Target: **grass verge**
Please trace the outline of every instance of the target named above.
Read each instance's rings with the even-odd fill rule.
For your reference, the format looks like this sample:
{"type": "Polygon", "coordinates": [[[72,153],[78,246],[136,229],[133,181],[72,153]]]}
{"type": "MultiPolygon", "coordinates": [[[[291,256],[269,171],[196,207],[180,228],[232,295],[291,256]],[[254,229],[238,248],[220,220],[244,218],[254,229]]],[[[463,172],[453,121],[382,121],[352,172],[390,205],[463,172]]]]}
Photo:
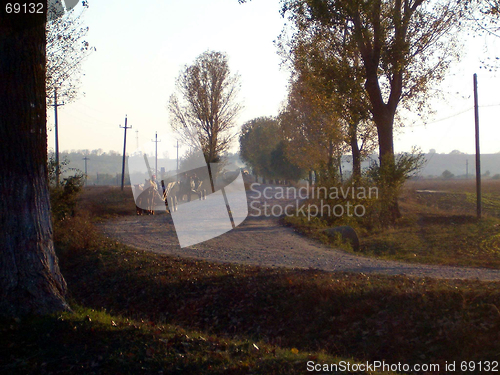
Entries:
{"type": "MultiPolygon", "coordinates": [[[[486,185],[486,192],[483,196],[483,217],[480,221],[475,218],[476,198],[469,185],[464,182],[454,183],[444,181],[441,187],[436,181],[426,186],[423,181],[408,186],[399,204],[404,217],[397,224],[390,228],[368,230],[358,225],[354,219],[343,222],[347,218],[341,218],[336,224],[353,226],[359,233],[361,242],[360,249],[356,254],[395,260],[431,264],[492,268],[500,269],[500,193],[495,192],[499,181],[491,181],[492,186],[486,185]],[[432,192],[416,193],[420,189],[434,190],[432,192]]],[[[294,227],[302,233],[338,248],[339,242],[327,237],[324,231],[328,226],[325,220],[318,217],[310,220],[305,217],[284,217],[284,223],[294,227]]],[[[351,251],[347,245],[344,250],[351,251]]]]}

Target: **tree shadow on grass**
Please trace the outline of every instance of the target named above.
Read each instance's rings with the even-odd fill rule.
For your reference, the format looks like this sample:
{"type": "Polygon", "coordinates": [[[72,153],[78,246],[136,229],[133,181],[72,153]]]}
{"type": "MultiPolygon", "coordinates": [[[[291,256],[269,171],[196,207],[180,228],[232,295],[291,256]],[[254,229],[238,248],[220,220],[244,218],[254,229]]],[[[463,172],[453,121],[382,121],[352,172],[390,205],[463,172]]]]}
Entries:
{"type": "Polygon", "coordinates": [[[314,270],[295,270],[273,269],[203,262],[129,251],[121,250],[101,256],[97,262],[94,255],[79,257],[77,263],[69,264],[63,261],[63,270],[73,297],[79,303],[87,307],[107,310],[134,318],[143,318],[162,323],[169,323],[222,336],[266,341],[274,345],[298,348],[302,351],[324,351],[331,354],[373,360],[382,358],[386,361],[416,363],[434,361],[487,358],[498,352],[497,335],[500,325],[497,312],[490,305],[500,305],[500,293],[493,284],[454,281],[416,280],[405,277],[369,276],[361,274],[331,273],[314,270]],[[482,328],[485,323],[490,328],[486,330],[482,328]]]}

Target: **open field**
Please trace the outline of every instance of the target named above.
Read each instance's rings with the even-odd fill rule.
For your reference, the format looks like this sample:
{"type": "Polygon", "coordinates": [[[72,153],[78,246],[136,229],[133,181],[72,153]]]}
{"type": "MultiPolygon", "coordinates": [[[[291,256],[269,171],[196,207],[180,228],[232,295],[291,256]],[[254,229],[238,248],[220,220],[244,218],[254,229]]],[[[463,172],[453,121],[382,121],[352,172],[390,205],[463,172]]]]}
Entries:
{"type": "Polygon", "coordinates": [[[401,206],[404,217],[399,226],[368,236],[362,251],[367,254],[395,259],[440,264],[500,268],[500,180],[483,180],[482,212],[483,219],[476,220],[476,198],[474,181],[445,181],[409,181],[401,200],[401,206]],[[416,192],[431,190],[431,193],[416,192]]]}
{"type": "MultiPolygon", "coordinates": [[[[452,179],[448,180],[436,179],[414,179],[407,181],[406,188],[410,190],[431,190],[442,191],[459,192],[476,193],[476,188],[475,179],[472,178],[467,180],[461,179],[452,179]]],[[[482,179],[482,193],[491,194],[500,196],[500,180],[486,179],[482,179]]]]}
{"type": "Polygon", "coordinates": [[[500,357],[500,284],[474,281],[443,280],[287,269],[225,264],[191,260],[134,250],[99,235],[88,218],[118,215],[120,211],[120,191],[110,190],[85,196],[81,206],[90,210],[66,221],[65,226],[59,226],[57,247],[63,273],[67,281],[75,314],[65,314],[43,319],[1,322],[0,329],[5,338],[0,345],[0,368],[3,373],[21,374],[30,373],[133,374],[137,373],[172,374],[189,373],[212,374],[281,374],[306,373],[306,361],[333,363],[341,360],[360,361],[383,360],[387,363],[441,364],[440,373],[444,373],[444,361],[498,361],[500,357]]]}
{"type": "Polygon", "coordinates": [[[80,210],[92,215],[93,220],[100,220],[120,216],[133,214],[136,208],[131,188],[130,186],[125,186],[123,191],[121,191],[120,187],[96,186],[85,187],[83,193],[80,198],[78,203],[80,210]]]}
{"type": "MultiPolygon", "coordinates": [[[[439,180],[418,180],[408,182],[400,199],[400,206],[403,217],[395,226],[387,229],[374,229],[369,231],[362,227],[356,227],[360,235],[361,244],[359,254],[387,259],[433,264],[495,268],[500,269],[500,180],[484,180],[483,185],[483,219],[476,220],[476,199],[474,181],[454,180],[447,181],[439,180]]],[[[332,242],[323,232],[326,226],[321,220],[309,221],[299,217],[285,218],[286,223],[293,226],[305,234],[337,247],[339,242],[332,242]]],[[[338,225],[342,225],[342,220],[338,220],[338,225]]],[[[349,225],[357,225],[351,221],[349,225]]]]}

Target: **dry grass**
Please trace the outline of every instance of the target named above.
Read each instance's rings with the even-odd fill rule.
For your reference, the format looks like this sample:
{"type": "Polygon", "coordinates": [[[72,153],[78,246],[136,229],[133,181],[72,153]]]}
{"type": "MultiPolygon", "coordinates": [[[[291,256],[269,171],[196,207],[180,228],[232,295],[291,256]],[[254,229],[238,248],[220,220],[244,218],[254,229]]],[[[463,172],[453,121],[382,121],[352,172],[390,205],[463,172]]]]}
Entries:
{"type": "MultiPolygon", "coordinates": [[[[428,179],[420,179],[418,180],[411,180],[406,183],[405,187],[409,190],[432,190],[464,193],[462,192],[475,193],[476,191],[476,186],[475,179],[463,180],[450,180],[428,179]]],[[[484,179],[482,182],[482,192],[492,194],[500,194],[500,180],[484,179]]]]}
{"type": "Polygon", "coordinates": [[[83,253],[75,259],[65,259],[63,265],[73,296],[78,303],[94,309],[105,308],[112,313],[162,324],[169,324],[220,338],[265,343],[271,348],[297,348],[299,353],[324,354],[366,360],[384,359],[389,363],[424,363],[457,360],[495,359],[498,352],[498,336],[500,321],[496,306],[500,306],[499,283],[450,281],[323,272],[315,270],[296,270],[272,269],[188,260],[130,250],[116,244],[110,247],[83,253]]]}
{"type": "MultiPolygon", "coordinates": [[[[367,216],[360,222],[344,216],[333,225],[350,225],[356,228],[361,237],[360,252],[365,255],[389,259],[422,263],[492,268],[500,269],[500,180],[484,180],[483,198],[483,219],[476,220],[476,199],[474,181],[419,180],[407,182],[400,200],[400,207],[403,217],[391,228],[379,228],[375,225],[367,225],[367,216]],[[429,190],[434,192],[417,193],[417,190],[429,190]]],[[[305,234],[337,247],[338,243],[326,237],[323,231],[328,224],[328,219],[316,218],[310,221],[303,217],[285,218],[286,223],[295,227],[305,234]]]]}
{"type": "Polygon", "coordinates": [[[433,363],[498,360],[500,332],[500,300],[499,283],[436,280],[299,270],[273,269],[189,260],[132,250],[98,235],[86,217],[121,213],[123,205],[115,198],[103,198],[102,191],[88,191],[81,204],[91,210],[88,215],[71,219],[58,229],[69,233],[58,233],[66,242],[63,250],[58,244],[61,268],[68,284],[75,313],[18,322],[0,322],[0,330],[5,338],[0,345],[0,371],[11,374],[41,373],[114,374],[157,373],[170,374],[190,373],[209,374],[305,374],[307,360],[330,363],[349,358],[359,361],[384,360],[388,363],[433,363]]]}
{"type": "Polygon", "coordinates": [[[98,220],[107,219],[118,216],[134,215],[136,211],[136,208],[131,188],[130,186],[125,186],[123,192],[119,187],[97,186],[85,187],[79,201],[78,208],[91,214],[93,220],[98,220]]]}
{"type": "MultiPolygon", "coordinates": [[[[177,331],[175,335],[158,337],[174,344],[165,346],[158,339],[142,336],[130,337],[131,344],[121,341],[115,343],[126,353],[131,352],[137,358],[147,356],[144,348],[151,345],[155,358],[169,358],[179,352],[178,341],[184,341],[184,359],[177,358],[176,363],[198,373],[304,373],[306,360],[338,361],[335,356],[363,361],[384,359],[388,363],[441,363],[456,360],[493,360],[497,358],[500,321],[497,308],[500,304],[499,283],[436,280],[299,270],[274,269],[190,260],[132,250],[109,240],[100,239],[92,246],[61,254],[61,265],[75,303],[97,311],[107,310],[115,317],[120,315],[135,322],[152,322],[150,326],[177,331]],[[189,337],[204,336],[213,345],[197,339],[193,342],[179,337],[179,330],[186,330],[189,337]],[[212,364],[214,371],[208,371],[206,364],[212,364]],[[262,351],[253,349],[254,342],[262,351]]],[[[130,359],[124,358],[128,366],[133,366],[130,359]]]]}

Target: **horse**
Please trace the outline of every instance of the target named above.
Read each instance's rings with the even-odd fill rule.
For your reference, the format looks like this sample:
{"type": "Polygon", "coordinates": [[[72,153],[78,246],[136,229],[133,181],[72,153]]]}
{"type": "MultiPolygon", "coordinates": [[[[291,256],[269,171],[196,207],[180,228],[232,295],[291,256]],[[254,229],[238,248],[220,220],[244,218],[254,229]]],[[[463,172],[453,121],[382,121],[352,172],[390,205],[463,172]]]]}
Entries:
{"type": "Polygon", "coordinates": [[[158,191],[157,185],[154,181],[150,180],[145,180],[143,187],[136,185],[138,195],[136,199],[136,211],[137,215],[147,214],[150,215],[154,215],[154,208],[159,200],[163,201],[158,191]]]}

